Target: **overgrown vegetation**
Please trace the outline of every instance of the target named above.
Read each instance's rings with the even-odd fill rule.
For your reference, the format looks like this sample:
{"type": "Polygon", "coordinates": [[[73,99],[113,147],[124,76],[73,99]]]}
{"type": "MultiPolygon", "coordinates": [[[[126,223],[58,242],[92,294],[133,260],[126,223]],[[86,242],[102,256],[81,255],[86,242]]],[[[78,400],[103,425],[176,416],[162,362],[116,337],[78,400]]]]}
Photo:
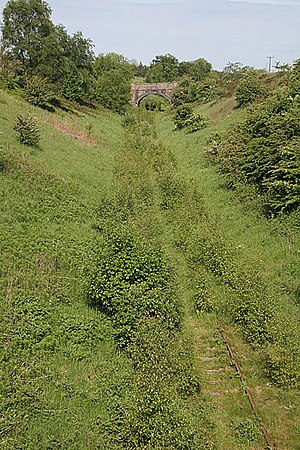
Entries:
{"type": "Polygon", "coordinates": [[[262,196],[266,215],[276,215],[280,213],[288,213],[299,208],[300,190],[300,161],[299,157],[300,133],[299,110],[300,106],[298,93],[299,63],[296,63],[290,77],[290,83],[288,87],[281,88],[263,102],[252,109],[243,123],[230,130],[227,137],[223,140],[222,144],[214,147],[217,159],[221,165],[224,172],[228,174],[234,182],[242,183],[246,181],[255,187],[257,195],[262,196]]]}
{"type": "Polygon", "coordinates": [[[261,448],[260,422],[245,405],[244,396],[237,406],[229,390],[218,388],[220,379],[209,379],[216,388],[211,397],[202,389],[204,376],[222,376],[224,351],[215,335],[211,342],[199,339],[206,331],[214,335],[222,324],[240,338],[247,350],[236,354],[243,360],[254,348],[255,374],[262,384],[252,391],[257,395],[267,387],[273,394],[270,417],[283,423],[284,432],[277,431],[278,448],[298,446],[297,420],[300,410],[296,393],[300,385],[299,268],[298,236],[300,185],[299,61],[288,71],[273,76],[230,62],[221,74],[212,70],[211,64],[202,58],[183,63],[171,54],[156,56],[149,67],[114,53],[94,55],[92,43],[79,32],[70,37],[63,27],[52,24],[49,4],[39,0],[8,1],[3,16],[0,86],[14,93],[14,98],[3,91],[0,98],[0,191],[2,202],[0,250],[1,318],[1,416],[0,447],[7,448],[165,449],[261,448]],[[132,76],[142,77],[149,82],[180,81],[173,98],[176,111],[165,110],[161,97],[145,97],[139,110],[128,109],[132,76]],[[60,119],[52,117],[56,107],[77,112],[70,117],[62,111],[60,119]],[[200,371],[199,356],[215,350],[217,357],[203,356],[205,370],[200,371]],[[221,424],[216,419],[214,395],[219,396],[221,424]],[[208,144],[210,159],[203,149],[208,144]],[[211,359],[217,365],[209,369],[211,359]],[[275,252],[269,242],[277,244],[275,252]]]}
{"type": "Polygon", "coordinates": [[[39,143],[40,139],[40,135],[39,131],[37,127],[36,120],[35,118],[31,116],[25,117],[18,114],[14,129],[18,134],[19,140],[22,144],[27,145],[33,147],[37,147],[39,143]]]}
{"type": "Polygon", "coordinates": [[[180,105],[176,110],[174,120],[175,128],[179,130],[185,129],[189,132],[194,132],[198,131],[207,126],[208,120],[204,115],[194,113],[192,107],[189,105],[180,105]]]}

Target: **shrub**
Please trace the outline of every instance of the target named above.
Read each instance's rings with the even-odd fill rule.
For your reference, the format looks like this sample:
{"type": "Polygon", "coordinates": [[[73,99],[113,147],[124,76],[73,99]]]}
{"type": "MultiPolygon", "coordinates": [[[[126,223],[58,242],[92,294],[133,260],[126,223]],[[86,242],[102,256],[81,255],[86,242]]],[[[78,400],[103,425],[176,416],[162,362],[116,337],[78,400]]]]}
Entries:
{"type": "Polygon", "coordinates": [[[254,102],[256,100],[263,97],[266,93],[266,89],[263,83],[260,79],[255,73],[251,71],[252,72],[248,72],[240,82],[236,90],[236,100],[239,107],[242,107],[254,102]]]}
{"type": "Polygon", "coordinates": [[[215,99],[220,96],[221,93],[220,84],[219,80],[211,77],[206,79],[200,83],[199,83],[197,87],[198,89],[198,97],[201,101],[203,103],[207,103],[215,99]]]}
{"type": "Polygon", "coordinates": [[[18,133],[19,137],[19,141],[23,144],[33,147],[37,147],[40,141],[40,134],[36,124],[36,120],[33,116],[29,116],[25,117],[18,114],[16,123],[13,129],[18,133]]]}
{"type": "Polygon", "coordinates": [[[52,111],[54,109],[51,103],[55,98],[53,91],[52,91],[50,83],[46,79],[39,76],[32,76],[26,80],[26,83],[24,87],[25,98],[27,101],[35,106],[38,106],[42,108],[47,109],[52,111]]]}
{"type": "Polygon", "coordinates": [[[136,120],[135,115],[128,111],[126,111],[122,117],[122,124],[125,128],[128,127],[128,128],[136,124],[136,120]]]}
{"type": "Polygon", "coordinates": [[[111,419],[104,424],[104,431],[110,448],[118,448],[145,449],[156,448],[190,450],[200,448],[202,437],[201,429],[197,428],[189,415],[184,414],[180,399],[186,400],[189,396],[197,395],[200,385],[191,362],[192,358],[192,352],[187,342],[178,341],[176,337],[170,334],[160,322],[152,318],[144,320],[140,323],[130,347],[130,354],[134,368],[131,378],[131,384],[127,401],[116,405],[111,412],[111,419]]]}
{"type": "Polygon", "coordinates": [[[215,152],[224,172],[230,175],[231,180],[238,183],[242,183],[246,181],[254,186],[257,191],[256,199],[260,196],[263,201],[265,214],[271,217],[280,213],[288,213],[300,207],[300,159],[299,155],[300,141],[300,102],[299,97],[292,98],[288,89],[282,89],[249,112],[245,121],[231,130],[221,144],[215,147],[215,152]]]}
{"type": "Polygon", "coordinates": [[[106,251],[100,258],[92,275],[88,291],[89,299],[92,305],[112,318],[116,331],[116,338],[119,345],[126,347],[131,340],[137,327],[138,322],[145,317],[154,317],[164,322],[166,328],[171,330],[180,327],[180,314],[178,305],[173,292],[172,278],[169,266],[167,262],[160,253],[126,231],[120,231],[116,230],[108,233],[108,239],[106,251]]]}
{"type": "Polygon", "coordinates": [[[172,100],[173,104],[177,107],[187,103],[191,103],[197,100],[198,96],[198,92],[197,85],[193,80],[187,77],[182,80],[177,87],[173,95],[172,100]]]}
{"type": "Polygon", "coordinates": [[[190,132],[194,132],[199,130],[207,126],[208,119],[204,116],[200,114],[195,114],[192,109],[190,105],[183,105],[178,107],[175,114],[174,121],[176,129],[181,129],[186,128],[190,132]]]}

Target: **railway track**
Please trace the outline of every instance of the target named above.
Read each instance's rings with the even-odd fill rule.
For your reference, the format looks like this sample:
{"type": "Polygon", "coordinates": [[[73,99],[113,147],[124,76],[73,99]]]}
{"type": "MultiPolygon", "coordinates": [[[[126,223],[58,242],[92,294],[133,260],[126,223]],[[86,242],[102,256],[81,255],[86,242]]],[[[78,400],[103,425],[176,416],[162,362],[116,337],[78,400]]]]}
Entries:
{"type": "MultiPolygon", "coordinates": [[[[202,373],[203,383],[203,392],[209,400],[212,405],[215,412],[216,423],[219,430],[221,440],[222,432],[226,437],[226,442],[230,441],[230,433],[234,434],[233,424],[237,416],[243,417],[250,422],[257,425],[258,434],[261,434],[258,442],[253,443],[254,447],[249,443],[249,449],[263,449],[276,450],[276,447],[266,425],[262,420],[257,407],[253,398],[253,394],[257,388],[258,392],[262,386],[252,387],[248,387],[246,377],[243,372],[242,365],[247,362],[251,363],[244,354],[241,363],[239,363],[233,347],[223,326],[220,322],[210,319],[205,320],[200,318],[198,323],[194,323],[195,331],[197,335],[197,360],[198,367],[202,373]]],[[[232,449],[239,449],[236,439],[232,436],[232,449]]]]}

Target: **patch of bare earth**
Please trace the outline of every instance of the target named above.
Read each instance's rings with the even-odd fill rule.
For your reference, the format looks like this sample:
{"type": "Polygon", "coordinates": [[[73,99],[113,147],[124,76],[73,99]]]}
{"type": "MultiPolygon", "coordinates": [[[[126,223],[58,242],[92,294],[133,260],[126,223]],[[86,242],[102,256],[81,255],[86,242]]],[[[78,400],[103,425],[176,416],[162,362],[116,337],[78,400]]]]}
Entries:
{"type": "Polygon", "coordinates": [[[77,127],[75,127],[66,122],[63,122],[56,119],[52,120],[48,122],[48,123],[56,129],[73,138],[86,145],[98,145],[99,143],[91,136],[89,132],[81,128],[77,127]]]}

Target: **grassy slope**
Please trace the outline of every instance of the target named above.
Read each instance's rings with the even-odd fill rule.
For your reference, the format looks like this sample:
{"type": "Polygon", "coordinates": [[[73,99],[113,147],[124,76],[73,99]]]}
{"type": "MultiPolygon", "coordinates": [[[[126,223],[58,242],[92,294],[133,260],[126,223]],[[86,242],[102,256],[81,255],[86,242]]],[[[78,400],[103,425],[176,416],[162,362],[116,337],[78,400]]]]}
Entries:
{"type": "Polygon", "coordinates": [[[113,342],[111,325],[99,314],[87,307],[84,302],[82,270],[88,263],[96,237],[92,227],[95,221],[99,199],[110,187],[113,172],[115,151],[122,142],[123,133],[118,117],[108,113],[97,114],[79,113],[71,118],[63,115],[57,120],[71,122],[73,128],[95,127],[93,135],[98,144],[94,146],[85,145],[46,124],[53,117],[1,92],[0,119],[1,139],[6,167],[0,175],[1,209],[1,328],[2,343],[1,384],[2,402],[1,406],[2,426],[0,438],[1,448],[95,448],[100,444],[95,425],[99,416],[105,416],[110,397],[122,391],[123,378],[127,376],[127,364],[125,358],[116,351],[113,342]],[[35,114],[42,134],[40,149],[30,149],[18,143],[13,127],[17,114],[35,114]]]}
{"type": "MultiPolygon", "coordinates": [[[[171,116],[165,116],[157,122],[158,134],[166,146],[171,149],[185,178],[194,180],[203,198],[209,219],[208,226],[212,226],[228,245],[235,250],[235,263],[242,266],[256,268],[265,282],[275,291],[275,297],[287,313],[294,317],[299,317],[299,309],[296,305],[297,291],[300,275],[299,252],[299,232],[292,220],[277,220],[269,221],[259,216],[255,210],[240,200],[236,193],[226,189],[216,167],[211,164],[206,155],[207,139],[212,132],[225,130],[243,118],[245,111],[236,109],[233,99],[224,99],[198,108],[199,111],[210,117],[210,123],[208,128],[193,134],[172,131],[171,116]]],[[[296,392],[277,389],[268,383],[262,374],[259,352],[255,352],[244,342],[238,329],[226,323],[227,332],[249,384],[253,389],[253,395],[263,418],[279,449],[300,448],[299,429],[300,404],[296,392]]],[[[224,415],[219,411],[224,410],[232,411],[235,401],[232,399],[221,399],[218,397],[211,399],[216,405],[216,418],[221,430],[224,423],[224,415]]],[[[196,328],[205,330],[209,326],[214,327],[213,318],[204,316],[198,319],[196,328]]]]}

